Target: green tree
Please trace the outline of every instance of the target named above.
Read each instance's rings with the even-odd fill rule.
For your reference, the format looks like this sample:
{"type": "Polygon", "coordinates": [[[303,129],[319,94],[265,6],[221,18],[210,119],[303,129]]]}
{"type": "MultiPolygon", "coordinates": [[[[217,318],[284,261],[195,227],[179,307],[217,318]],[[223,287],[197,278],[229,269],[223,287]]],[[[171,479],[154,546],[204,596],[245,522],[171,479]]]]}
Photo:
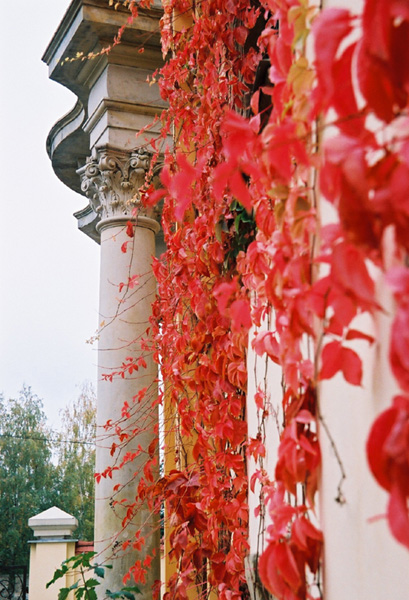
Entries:
{"type": "Polygon", "coordinates": [[[32,391],[30,387],[24,386],[17,399],[5,400],[3,395],[0,396],[0,562],[5,565],[28,564],[29,549],[27,542],[32,535],[27,523],[29,518],[53,505],[55,482],[55,468],[52,462],[52,450],[50,440],[50,433],[47,427],[42,402],[32,391]]]}
{"type": "Polygon", "coordinates": [[[63,423],[61,432],[58,437],[57,454],[58,461],[57,472],[58,480],[56,505],[60,508],[73,515],[78,519],[79,525],[75,533],[77,538],[85,540],[93,540],[94,522],[94,483],[95,461],[95,429],[96,399],[95,392],[91,384],[87,383],[82,386],[81,392],[77,400],[68,405],[61,413],[63,423]]]}

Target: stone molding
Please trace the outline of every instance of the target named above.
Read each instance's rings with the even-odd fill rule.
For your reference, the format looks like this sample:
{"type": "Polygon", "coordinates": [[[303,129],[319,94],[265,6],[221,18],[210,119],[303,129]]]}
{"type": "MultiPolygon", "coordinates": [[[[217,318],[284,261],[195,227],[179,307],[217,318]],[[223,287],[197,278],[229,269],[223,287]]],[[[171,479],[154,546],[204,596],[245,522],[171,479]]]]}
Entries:
{"type": "Polygon", "coordinates": [[[55,506],[32,517],[28,520],[29,527],[33,529],[34,536],[41,538],[45,538],[49,539],[54,538],[71,537],[74,529],[78,526],[78,522],[76,518],[55,506]]]}
{"type": "Polygon", "coordinates": [[[146,218],[153,219],[157,217],[153,209],[149,209],[142,205],[139,190],[144,184],[151,165],[151,154],[143,148],[139,148],[131,152],[125,152],[112,149],[102,148],[94,151],[92,156],[88,158],[86,164],[77,171],[81,179],[81,190],[87,197],[93,210],[99,218],[98,229],[100,229],[105,221],[111,222],[118,219],[130,219],[137,218],[144,222],[146,218]]]}

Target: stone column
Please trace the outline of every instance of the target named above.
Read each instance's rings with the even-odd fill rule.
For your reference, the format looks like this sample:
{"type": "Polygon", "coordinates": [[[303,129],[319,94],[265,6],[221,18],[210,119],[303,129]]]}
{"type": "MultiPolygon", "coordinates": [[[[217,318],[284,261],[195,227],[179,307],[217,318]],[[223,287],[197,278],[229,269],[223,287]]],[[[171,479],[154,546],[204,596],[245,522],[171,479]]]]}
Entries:
{"type": "MultiPolygon", "coordinates": [[[[155,235],[160,228],[158,222],[141,207],[137,189],[144,183],[151,156],[144,151],[125,152],[106,147],[94,151],[92,158],[78,171],[82,181],[82,189],[88,197],[94,210],[100,217],[97,227],[100,234],[101,252],[100,303],[100,329],[98,357],[99,376],[98,380],[96,471],[100,473],[110,466],[118,467],[127,452],[137,452],[139,445],[145,452],[155,435],[153,430],[158,421],[150,402],[157,396],[157,369],[150,352],[143,347],[156,288],[151,266],[152,257],[155,253],[155,235]],[[145,359],[146,367],[119,375],[122,365],[129,362],[129,357],[145,359]],[[108,420],[126,436],[131,436],[121,444],[113,429],[103,429],[108,420]],[[134,225],[134,237],[129,237],[126,230],[130,220],[134,225]],[[130,417],[122,418],[124,403],[129,405],[130,417]],[[113,442],[120,447],[112,457],[110,452],[113,442]],[[138,392],[146,388],[146,393],[139,402],[138,392]]],[[[107,571],[101,586],[101,599],[105,590],[118,591],[123,585],[122,578],[134,563],[155,552],[157,557],[151,563],[141,598],[151,598],[151,586],[159,577],[159,522],[145,504],[139,508],[126,529],[122,528],[122,521],[126,514],[128,505],[134,501],[137,487],[148,455],[143,451],[138,457],[112,473],[112,477],[103,478],[96,486],[95,550],[101,555],[96,559],[113,565],[113,569],[107,571]],[[132,542],[138,529],[146,542],[141,550],[132,550],[132,542]],[[122,544],[129,536],[131,544],[126,551],[122,551],[122,544]],[[118,491],[114,491],[114,486],[119,486],[118,491]]]]}

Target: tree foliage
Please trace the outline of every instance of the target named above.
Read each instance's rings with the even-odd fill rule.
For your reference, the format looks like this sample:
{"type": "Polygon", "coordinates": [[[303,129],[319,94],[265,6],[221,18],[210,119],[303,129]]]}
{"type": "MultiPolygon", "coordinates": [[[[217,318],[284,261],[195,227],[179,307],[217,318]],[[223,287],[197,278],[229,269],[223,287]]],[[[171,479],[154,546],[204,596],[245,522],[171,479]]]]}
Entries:
{"type": "Polygon", "coordinates": [[[63,431],[56,436],[49,428],[41,399],[25,385],[17,398],[7,400],[1,394],[0,402],[0,565],[23,565],[28,563],[29,549],[27,542],[33,536],[28,524],[29,518],[55,505],[76,517],[80,523],[75,535],[93,540],[94,431],[95,419],[94,392],[90,386],[85,386],[77,400],[63,411],[63,431]],[[91,444],[72,443],[72,439],[79,442],[87,441],[91,444]]]}
{"type": "MultiPolygon", "coordinates": [[[[47,589],[59,579],[64,577],[68,574],[74,575],[76,580],[69,588],[60,588],[58,595],[58,600],[66,600],[72,591],[76,600],[97,600],[97,594],[96,590],[97,586],[101,585],[101,581],[105,576],[105,569],[112,569],[112,565],[93,563],[90,561],[98,554],[93,551],[77,554],[65,560],[55,572],[53,578],[46,585],[47,589]],[[98,581],[95,577],[99,577],[98,581]]],[[[135,596],[141,593],[140,589],[136,586],[126,586],[117,591],[106,590],[105,597],[114,600],[135,600],[135,596]]]]}
{"type": "Polygon", "coordinates": [[[50,433],[46,423],[46,418],[41,400],[32,392],[30,387],[24,386],[17,399],[6,400],[0,395],[0,563],[7,565],[26,564],[28,560],[29,549],[27,543],[32,534],[27,524],[29,518],[53,505],[55,481],[55,470],[51,460],[52,448],[49,441],[50,433]]]}
{"type": "Polygon", "coordinates": [[[74,535],[83,540],[93,540],[94,520],[94,482],[95,460],[95,421],[96,401],[94,388],[88,383],[83,385],[79,396],[61,412],[62,427],[57,439],[56,451],[57,461],[56,473],[58,484],[56,502],[59,507],[77,517],[79,525],[74,535]]]}

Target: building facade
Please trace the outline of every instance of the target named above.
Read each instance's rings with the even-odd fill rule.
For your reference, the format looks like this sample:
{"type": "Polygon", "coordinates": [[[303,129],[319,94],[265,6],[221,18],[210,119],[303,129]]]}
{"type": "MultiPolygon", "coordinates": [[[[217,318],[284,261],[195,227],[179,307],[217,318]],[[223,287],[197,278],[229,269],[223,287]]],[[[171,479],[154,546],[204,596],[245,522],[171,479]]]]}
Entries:
{"type": "MultiPolygon", "coordinates": [[[[159,2],[144,10],[122,31],[129,13],[123,5],[114,11],[105,0],[73,0],[42,59],[49,65],[50,77],[73,91],[79,99],[73,110],[53,127],[46,143],[55,173],[68,187],[89,199],[85,209],[75,214],[80,229],[101,247],[100,309],[97,472],[102,474],[112,462],[114,438],[105,424],[117,421],[123,439],[122,460],[128,451],[136,458],[109,472],[97,485],[95,539],[97,552],[115,565],[105,585],[110,590],[121,588],[123,576],[141,556],[137,543],[133,552],[121,552],[131,485],[137,486],[143,470],[143,457],[138,458],[138,447],[149,448],[162,417],[145,409],[144,401],[131,410],[133,416],[124,423],[124,408],[135,396],[153,397],[157,394],[158,370],[144,342],[156,288],[151,258],[165,250],[158,211],[145,208],[138,191],[149,177],[154,183],[159,173],[151,170],[151,154],[147,142],[158,136],[159,126],[154,121],[165,106],[156,86],[147,81],[163,63],[159,27],[162,11],[159,2]],[[146,365],[142,376],[136,379],[134,369],[127,368],[131,356],[141,357],[146,365]],[[137,438],[131,436],[137,422],[139,430],[137,438]],[[113,42],[121,31],[121,43],[113,42]]],[[[347,595],[363,600],[406,599],[409,581],[407,550],[391,537],[384,515],[388,497],[369,473],[365,445],[373,421],[389,404],[389,399],[399,391],[389,365],[388,351],[392,318],[395,310],[393,295],[386,286],[382,270],[372,270],[381,310],[373,318],[359,316],[355,328],[376,341],[370,346],[364,338],[352,339],[348,347],[361,357],[363,366],[362,385],[351,385],[341,373],[319,383],[319,406],[318,433],[322,458],[318,486],[318,501],[313,519],[324,533],[323,568],[324,597],[328,600],[341,600],[347,595]]],[[[250,342],[247,357],[248,380],[246,410],[249,437],[256,439],[259,431],[258,393],[262,384],[269,399],[270,413],[264,424],[265,470],[273,480],[282,432],[282,370],[271,357],[261,357],[250,342]]],[[[141,505],[131,524],[145,537],[144,557],[156,554],[150,565],[143,595],[147,598],[155,581],[160,579],[160,527],[149,506],[141,505]]],[[[267,514],[262,522],[257,510],[259,489],[249,492],[249,557],[247,561],[247,577],[251,595],[262,598],[252,559],[268,547],[268,535],[259,536],[271,523],[267,514]]],[[[321,224],[334,222],[333,209],[323,196],[318,207],[321,224]]],[[[328,0],[324,8],[359,10],[355,2],[328,0]]],[[[274,313],[265,319],[259,331],[275,332],[274,313]]],[[[192,18],[188,10],[183,20],[175,20],[183,34],[192,18]]],[[[171,576],[176,567],[168,557],[161,578],[171,576]]],[[[173,455],[165,463],[168,473],[178,465],[173,455]]],[[[171,553],[170,534],[165,542],[165,555],[171,553]]],[[[250,480],[256,466],[249,459],[248,476],[250,480]]],[[[174,455],[179,443],[166,440],[174,455]]],[[[167,136],[159,153],[174,142],[167,136]]]]}

